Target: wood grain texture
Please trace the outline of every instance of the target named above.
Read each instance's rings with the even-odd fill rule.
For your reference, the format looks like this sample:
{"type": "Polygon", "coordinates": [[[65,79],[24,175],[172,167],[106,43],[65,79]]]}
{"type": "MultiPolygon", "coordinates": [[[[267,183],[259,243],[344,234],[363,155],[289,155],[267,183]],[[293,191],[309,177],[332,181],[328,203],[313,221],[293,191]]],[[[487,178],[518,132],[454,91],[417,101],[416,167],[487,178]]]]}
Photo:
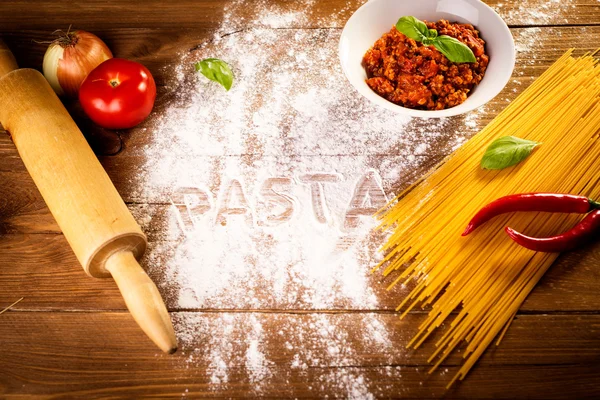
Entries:
{"type": "MultiPolygon", "coordinates": [[[[124,310],[125,306],[113,280],[101,280],[90,278],[85,275],[62,235],[52,234],[15,234],[0,238],[0,252],[3,265],[11,268],[0,268],[0,304],[10,304],[17,297],[26,297],[27,301],[16,306],[17,310],[124,310]]],[[[523,304],[521,311],[528,313],[551,312],[595,312],[600,310],[600,270],[595,266],[600,265],[600,243],[591,247],[562,255],[523,304]]],[[[380,276],[375,274],[370,281],[378,300],[380,310],[393,311],[406,291],[399,287],[388,293],[380,282],[380,276]]],[[[152,265],[150,275],[157,284],[169,309],[173,311],[178,310],[175,286],[162,275],[163,264],[152,265]]],[[[159,256],[155,249],[157,243],[150,242],[148,255],[141,263],[147,265],[149,256],[159,256]]],[[[294,310],[288,305],[276,303],[272,310],[294,310]]],[[[339,309],[362,310],[356,306],[340,304],[339,309]]]]}
{"type": "MultiPolygon", "coordinates": [[[[28,0],[6,0],[0,4],[0,15],[11,15],[0,27],[0,32],[12,32],[27,29],[41,29],[51,31],[60,28],[66,29],[70,24],[77,24],[79,28],[101,32],[110,20],[110,28],[138,28],[159,27],[206,29],[215,28],[222,18],[225,9],[237,8],[244,9],[244,18],[249,19],[260,10],[260,4],[243,3],[233,0],[206,0],[202,1],[186,0],[179,1],[176,6],[159,0],[112,1],[92,0],[84,4],[73,1],[56,2],[49,0],[36,1],[36,7],[30,7],[28,0]],[[52,22],[47,21],[47,15],[52,15],[52,22]]],[[[496,10],[506,21],[509,25],[523,26],[534,25],[598,24],[600,13],[597,3],[593,0],[579,0],[564,2],[550,2],[542,0],[529,0],[518,2],[512,2],[500,0],[488,0],[486,3],[496,10]]],[[[318,27],[334,27],[341,28],[353,11],[365,2],[364,0],[337,1],[333,0],[323,0],[316,3],[316,10],[305,20],[287,27],[313,28],[318,27]],[[331,14],[337,14],[337,18],[332,19],[331,14]]],[[[301,2],[289,0],[268,1],[274,10],[300,11],[306,6],[301,2]]]]}
{"type": "MultiPolygon", "coordinates": [[[[362,310],[345,305],[333,310],[296,310],[292,307],[275,307],[257,312],[236,309],[235,315],[259,317],[267,336],[266,354],[274,360],[272,381],[258,394],[242,359],[232,360],[228,386],[210,385],[211,365],[202,355],[191,363],[188,356],[197,348],[203,350],[207,336],[186,335],[182,320],[189,317],[208,324],[228,313],[218,310],[179,310],[170,282],[162,276],[159,265],[149,270],[178,322],[179,336],[184,340],[184,350],[173,358],[157,353],[129,315],[113,281],[86,278],[29,176],[9,137],[0,131],[0,309],[22,296],[26,299],[0,318],[0,398],[137,398],[256,397],[341,397],[348,391],[327,381],[327,377],[367,377],[370,391],[377,397],[435,398],[444,395],[449,398],[600,398],[600,244],[563,255],[529,296],[500,347],[488,349],[465,383],[447,392],[443,389],[461,361],[454,354],[440,371],[428,377],[425,366],[432,342],[419,352],[388,352],[364,345],[360,327],[365,318],[377,317],[392,333],[390,343],[399,348],[407,343],[424,314],[413,312],[401,323],[393,312],[399,293],[386,293],[381,284],[373,284],[380,302],[378,310],[362,310]],[[283,317],[300,329],[312,319],[324,316],[346,327],[354,354],[348,363],[326,362],[301,370],[290,368],[294,354],[277,335],[283,317]]],[[[34,5],[24,0],[0,1],[0,34],[14,51],[21,66],[39,68],[47,45],[37,42],[47,40],[56,28],[75,27],[92,31],[104,39],[117,56],[137,60],[148,66],[159,84],[157,115],[176,90],[172,72],[183,54],[212,38],[227,7],[244,7],[245,22],[235,21],[220,34],[235,34],[235,30],[248,28],[259,7],[256,2],[182,0],[175,4],[156,0],[108,2],[99,0],[85,2],[41,0],[34,5]]],[[[517,64],[513,77],[503,92],[483,109],[479,118],[467,127],[463,116],[450,119],[449,132],[466,129],[475,134],[568,48],[575,47],[581,52],[595,49],[600,35],[600,3],[594,0],[551,2],[540,0],[513,1],[487,0],[511,26],[517,47],[517,64]]],[[[117,188],[150,237],[150,252],[168,237],[169,194],[158,189],[143,194],[135,171],[144,161],[143,149],[150,142],[144,132],[154,121],[128,132],[95,131],[83,119],[80,126],[117,188]]],[[[323,0],[306,20],[277,28],[315,28],[339,30],[362,0],[323,0]]],[[[403,187],[443,158],[445,154],[428,154],[411,175],[389,185],[403,187]]],[[[274,11],[298,11],[302,2],[279,0],[270,2],[274,11]]],[[[324,355],[328,350],[326,344],[313,340],[315,354],[324,355]]],[[[231,345],[242,355],[248,344],[238,340],[231,345]]],[[[392,151],[375,157],[394,157],[392,151]]],[[[70,112],[77,114],[76,106],[70,105],[70,112]]]]}
{"type": "MultiPolygon", "coordinates": [[[[600,395],[600,387],[596,384],[600,378],[600,347],[597,339],[600,332],[600,316],[520,316],[514,323],[501,346],[487,352],[469,379],[469,384],[459,385],[447,392],[444,388],[449,374],[454,372],[461,361],[458,354],[446,361],[438,372],[428,375],[426,356],[433,348],[430,342],[422,351],[390,352],[372,350],[378,345],[361,342],[362,330],[351,327],[360,326],[365,319],[375,318],[383,324],[393,326],[391,343],[403,343],[411,336],[411,329],[423,316],[410,316],[402,322],[393,314],[374,315],[364,314],[279,314],[247,313],[234,315],[232,322],[242,327],[252,317],[260,320],[266,331],[264,352],[271,363],[272,375],[260,392],[265,397],[310,397],[339,396],[339,387],[331,386],[327,378],[333,371],[344,375],[363,374],[371,377],[370,391],[384,397],[433,398],[443,395],[460,398],[558,398],[560,393],[568,392],[572,398],[600,395]],[[348,327],[347,343],[355,343],[353,354],[340,363],[329,361],[326,356],[330,343],[307,336],[302,343],[310,344],[315,363],[305,368],[290,368],[299,349],[285,345],[279,333],[282,319],[297,330],[316,318],[335,320],[337,325],[348,327]],[[583,318],[590,325],[588,330],[572,330],[583,318]]],[[[99,398],[108,396],[143,397],[221,396],[226,397],[252,396],[257,383],[248,381],[245,359],[232,356],[227,389],[215,393],[210,381],[212,371],[203,360],[206,356],[202,350],[208,337],[185,341],[185,332],[179,332],[183,342],[181,352],[171,357],[156,353],[137,329],[130,316],[124,313],[49,313],[12,311],[5,316],[1,325],[0,394],[5,398],[19,398],[16,393],[44,398],[99,398]],[[197,353],[196,361],[190,362],[185,355],[197,353]]],[[[219,317],[214,313],[177,313],[173,320],[192,318],[209,325],[219,317]]],[[[242,341],[233,341],[231,354],[244,353],[249,344],[242,341]]]]}

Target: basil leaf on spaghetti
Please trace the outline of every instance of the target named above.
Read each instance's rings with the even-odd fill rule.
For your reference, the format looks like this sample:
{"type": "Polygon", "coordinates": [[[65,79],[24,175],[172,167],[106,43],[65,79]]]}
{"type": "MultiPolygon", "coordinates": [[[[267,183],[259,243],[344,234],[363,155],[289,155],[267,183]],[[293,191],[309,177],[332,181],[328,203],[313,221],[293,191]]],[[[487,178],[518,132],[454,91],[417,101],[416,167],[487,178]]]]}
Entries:
{"type": "Polygon", "coordinates": [[[500,170],[518,164],[529,156],[536,146],[540,145],[541,143],[512,136],[506,136],[494,140],[487,149],[481,161],[481,168],[491,170],[500,170]]]}
{"type": "Polygon", "coordinates": [[[230,66],[222,60],[215,58],[208,58],[196,63],[195,64],[195,69],[211,80],[220,83],[228,92],[233,84],[233,73],[230,66]]]}

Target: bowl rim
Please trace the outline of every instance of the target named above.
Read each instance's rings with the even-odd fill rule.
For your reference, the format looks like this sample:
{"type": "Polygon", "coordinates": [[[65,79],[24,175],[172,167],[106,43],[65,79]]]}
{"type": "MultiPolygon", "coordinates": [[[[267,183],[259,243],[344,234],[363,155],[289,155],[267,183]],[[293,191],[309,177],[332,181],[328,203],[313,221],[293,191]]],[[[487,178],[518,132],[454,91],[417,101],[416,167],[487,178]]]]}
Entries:
{"type": "MultiPolygon", "coordinates": [[[[376,94],[376,98],[367,96],[355,83],[350,77],[347,67],[342,55],[342,43],[351,22],[365,9],[369,7],[374,7],[379,3],[395,1],[408,1],[406,0],[369,0],[355,11],[346,22],[340,36],[340,40],[338,44],[338,56],[342,70],[346,78],[358,93],[374,104],[378,106],[397,113],[414,117],[429,118],[441,118],[459,115],[467,113],[486,104],[497,96],[506,86],[512,76],[516,62],[516,49],[513,37],[509,27],[499,14],[487,4],[480,0],[462,0],[464,1],[477,4],[485,9],[501,23],[499,25],[505,35],[510,38],[510,50],[511,58],[506,64],[507,74],[503,77],[499,90],[488,95],[478,102],[473,103],[466,106],[462,103],[457,106],[441,110],[421,110],[400,106],[376,94]]],[[[488,76],[486,74],[482,81],[488,76]]]]}

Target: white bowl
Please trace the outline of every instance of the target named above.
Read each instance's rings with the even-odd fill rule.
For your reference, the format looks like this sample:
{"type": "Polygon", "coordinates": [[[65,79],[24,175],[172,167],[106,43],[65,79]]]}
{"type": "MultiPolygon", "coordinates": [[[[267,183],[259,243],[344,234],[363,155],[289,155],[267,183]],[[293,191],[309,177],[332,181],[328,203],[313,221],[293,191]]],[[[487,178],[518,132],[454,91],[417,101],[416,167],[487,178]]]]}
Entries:
{"type": "Polygon", "coordinates": [[[341,36],[339,47],[339,55],[343,71],[350,82],[362,95],[374,103],[391,111],[407,115],[426,118],[438,118],[462,114],[481,106],[495,97],[504,87],[510,78],[515,64],[515,50],[513,38],[507,25],[495,11],[479,0],[371,0],[358,9],[347,22],[341,36]],[[367,75],[362,63],[363,56],[376,40],[391,29],[401,16],[414,16],[419,19],[434,22],[444,18],[452,22],[469,23],[479,30],[481,38],[486,42],[485,48],[490,60],[483,79],[468,96],[465,102],[457,106],[442,110],[416,110],[397,105],[376,94],[366,83],[367,75]]]}

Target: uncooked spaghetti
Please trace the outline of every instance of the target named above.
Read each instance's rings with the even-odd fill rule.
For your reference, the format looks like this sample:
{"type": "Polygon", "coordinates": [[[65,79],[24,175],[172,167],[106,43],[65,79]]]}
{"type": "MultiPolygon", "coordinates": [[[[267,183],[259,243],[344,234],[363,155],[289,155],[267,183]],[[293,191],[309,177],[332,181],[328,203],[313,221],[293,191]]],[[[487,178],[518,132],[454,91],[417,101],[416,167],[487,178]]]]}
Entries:
{"type": "Polygon", "coordinates": [[[383,249],[385,256],[379,267],[384,267],[385,276],[403,268],[390,285],[414,280],[416,285],[398,308],[405,315],[416,306],[431,306],[431,311],[408,346],[417,348],[446,320],[451,320],[429,361],[434,363],[430,373],[454,350],[464,344],[464,363],[448,386],[458,379],[462,380],[495,337],[499,343],[522,303],[558,255],[553,253],[537,253],[518,246],[505,233],[502,227],[509,225],[532,236],[547,236],[566,230],[575,224],[580,216],[527,213],[516,213],[497,217],[466,238],[460,235],[470,219],[483,206],[495,199],[512,193],[547,192],[580,194],[593,198],[600,197],[600,139],[600,69],[592,54],[574,58],[570,50],[561,57],[486,127],[428,175],[402,193],[379,214],[381,229],[393,231],[383,249]],[[498,171],[483,171],[478,164],[488,145],[495,139],[510,135],[542,143],[527,160],[514,167],[498,171]]]}

